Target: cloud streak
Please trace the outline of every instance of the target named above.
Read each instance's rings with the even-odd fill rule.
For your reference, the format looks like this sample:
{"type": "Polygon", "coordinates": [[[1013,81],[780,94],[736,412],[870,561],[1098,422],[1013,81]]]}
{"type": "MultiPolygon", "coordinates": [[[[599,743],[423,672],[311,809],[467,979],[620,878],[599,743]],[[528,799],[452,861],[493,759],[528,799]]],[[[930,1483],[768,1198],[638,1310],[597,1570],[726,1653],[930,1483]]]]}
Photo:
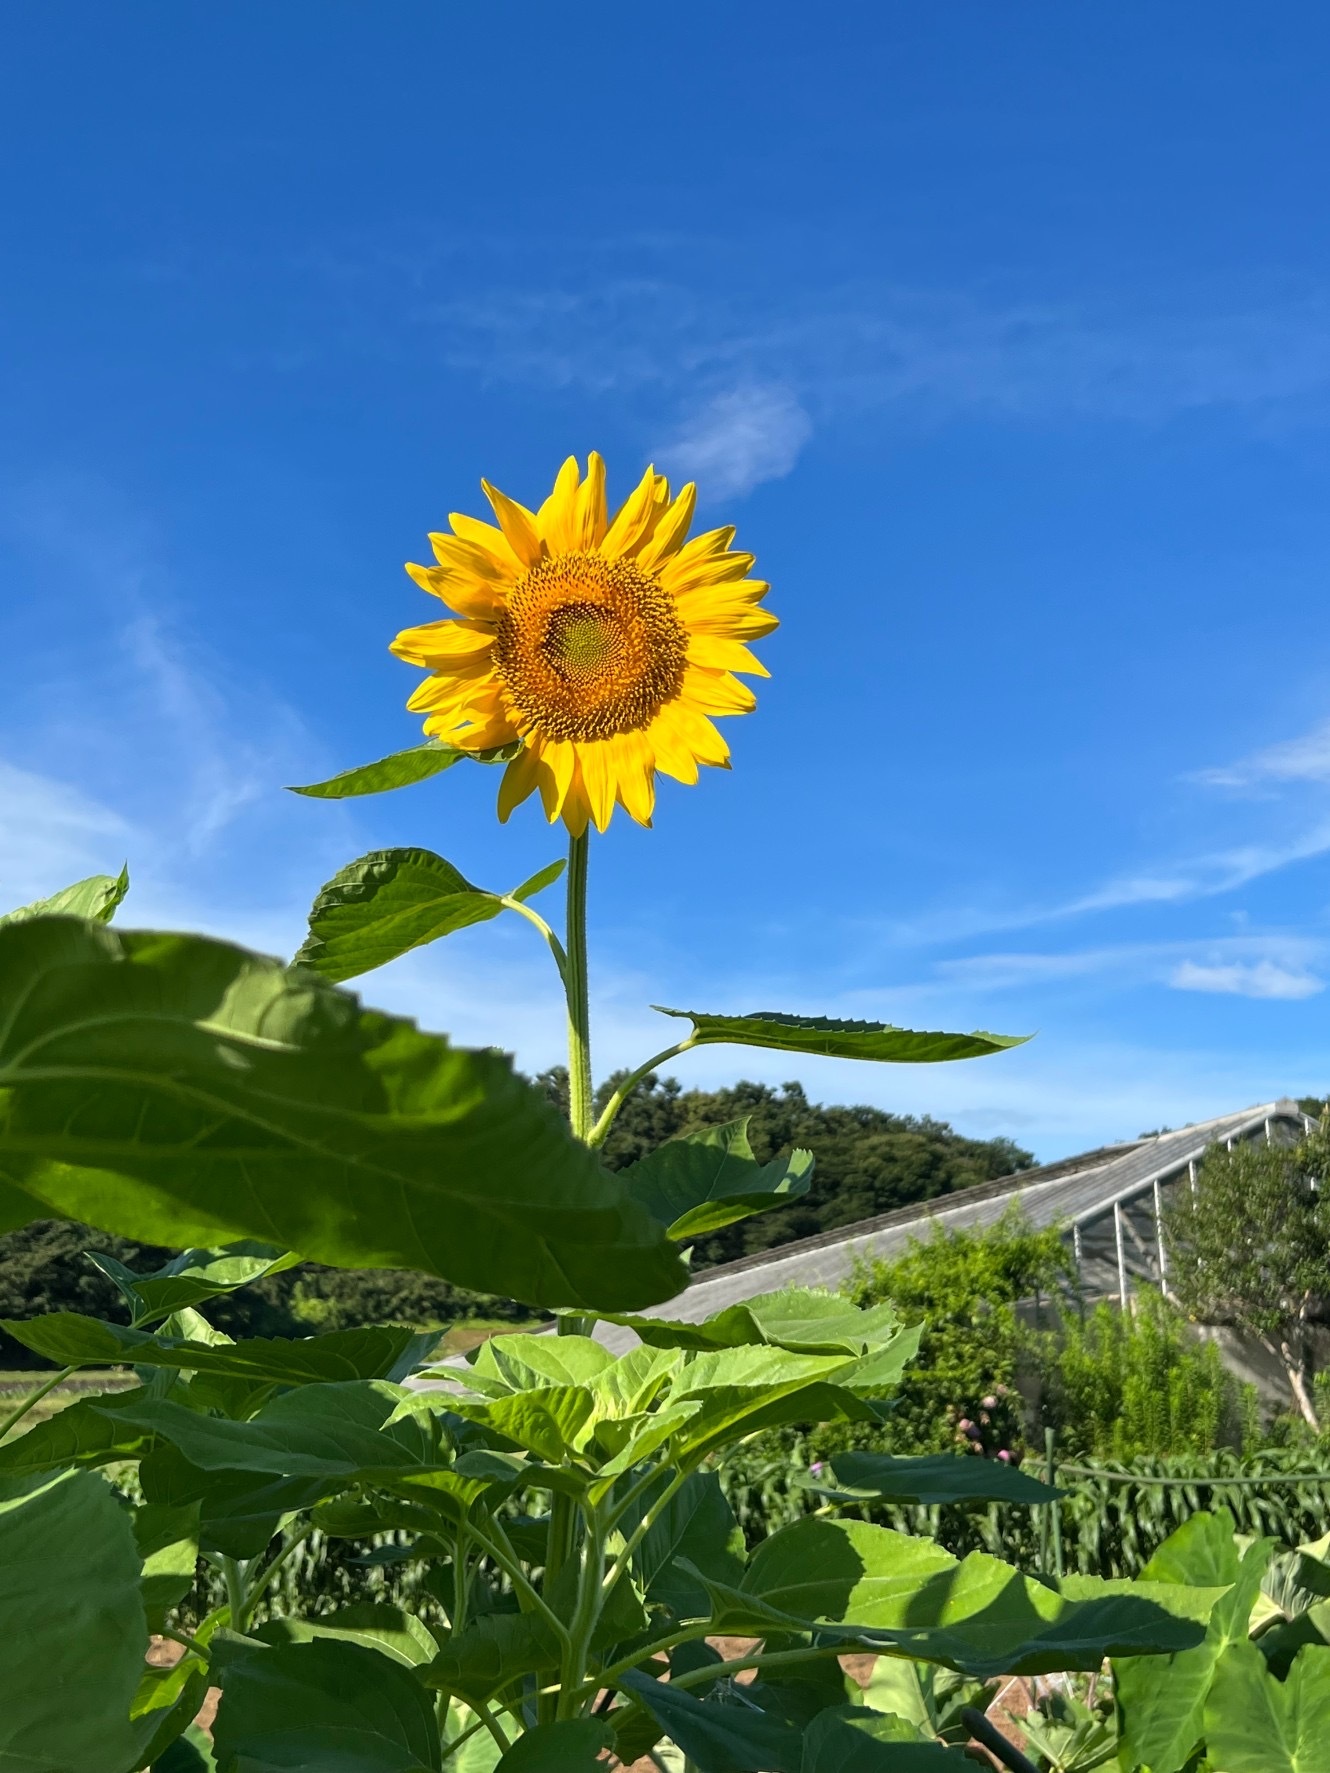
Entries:
{"type": "Polygon", "coordinates": [[[1210,786],[1239,789],[1271,784],[1303,783],[1330,784],[1330,718],[1295,738],[1274,744],[1232,764],[1196,772],[1191,779],[1210,786]]]}
{"type": "Polygon", "coordinates": [[[743,495],[761,483],[786,477],[793,469],[813,427],[806,411],[787,387],[748,384],[717,395],[689,419],[654,453],[668,471],[699,481],[709,499],[743,495]]]}

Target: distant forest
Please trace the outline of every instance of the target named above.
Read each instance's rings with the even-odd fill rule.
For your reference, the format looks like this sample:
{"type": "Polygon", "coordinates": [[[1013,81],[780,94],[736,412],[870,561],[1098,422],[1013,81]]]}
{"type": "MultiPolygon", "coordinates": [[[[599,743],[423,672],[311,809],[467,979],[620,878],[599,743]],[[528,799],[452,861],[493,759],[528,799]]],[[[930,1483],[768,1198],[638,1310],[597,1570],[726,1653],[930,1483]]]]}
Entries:
{"type": "MultiPolygon", "coordinates": [[[[699,1240],[693,1257],[695,1270],[799,1239],[1029,1167],[1034,1157],[1008,1139],[981,1141],[964,1138],[943,1122],[867,1107],[812,1104],[798,1082],[779,1087],[744,1081],[718,1091],[686,1090],[674,1079],[649,1077],[627,1099],[603,1153],[610,1168],[621,1168],[682,1133],[748,1116],[751,1148],[762,1163],[797,1146],[812,1150],[816,1163],[810,1194],[789,1206],[699,1240]]],[[[233,1334],[301,1335],[382,1320],[440,1327],[466,1320],[513,1321],[531,1318],[530,1309],[406,1271],[345,1271],[304,1264],[208,1308],[213,1322],[233,1334]]],[[[124,1315],[114,1287],[83,1256],[84,1249],[98,1248],[141,1272],[166,1259],[167,1252],[63,1222],[40,1222],[0,1237],[0,1317],[25,1318],[56,1310],[78,1310],[120,1321],[124,1315]]],[[[43,1364],[0,1331],[0,1368],[43,1364]]],[[[555,1068],[535,1080],[558,1105],[566,1107],[567,1073],[555,1068]]],[[[621,1079],[609,1078],[597,1096],[601,1107],[621,1079]]]]}

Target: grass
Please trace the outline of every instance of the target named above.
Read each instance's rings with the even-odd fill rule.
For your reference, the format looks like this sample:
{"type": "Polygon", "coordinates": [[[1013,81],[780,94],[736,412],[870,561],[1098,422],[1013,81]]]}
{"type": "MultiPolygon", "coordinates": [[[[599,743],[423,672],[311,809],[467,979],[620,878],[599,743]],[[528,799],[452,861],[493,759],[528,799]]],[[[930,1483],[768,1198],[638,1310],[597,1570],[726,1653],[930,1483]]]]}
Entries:
{"type": "MultiPolygon", "coordinates": [[[[136,1383],[133,1373],[127,1368],[106,1368],[77,1374],[64,1381],[31,1409],[15,1427],[16,1434],[47,1420],[81,1397],[126,1389],[136,1383]]],[[[43,1384],[49,1376],[49,1370],[0,1370],[0,1420],[22,1402],[23,1397],[43,1384]]]]}

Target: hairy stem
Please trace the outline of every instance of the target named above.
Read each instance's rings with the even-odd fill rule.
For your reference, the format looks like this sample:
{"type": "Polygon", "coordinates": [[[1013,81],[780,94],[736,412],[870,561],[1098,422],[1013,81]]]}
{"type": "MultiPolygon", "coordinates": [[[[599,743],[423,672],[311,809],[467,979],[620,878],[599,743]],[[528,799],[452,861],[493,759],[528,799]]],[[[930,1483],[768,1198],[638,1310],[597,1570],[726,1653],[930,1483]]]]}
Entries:
{"type": "Polygon", "coordinates": [[[570,1120],[574,1136],[586,1143],[592,1130],[592,1095],[586,931],[586,914],[589,835],[571,836],[567,882],[566,966],[565,975],[568,1021],[568,1055],[570,1120]]]}
{"type": "Polygon", "coordinates": [[[64,1381],[80,1369],[75,1365],[66,1367],[56,1372],[52,1377],[26,1396],[19,1406],[0,1423],[0,1439],[3,1439],[25,1414],[64,1381]]]}
{"type": "Polygon", "coordinates": [[[663,1064],[685,1052],[696,1044],[695,1035],[690,1037],[659,1052],[631,1073],[617,1088],[587,1136],[587,1142],[595,1148],[604,1142],[618,1113],[637,1084],[663,1064]]]}
{"type": "Polygon", "coordinates": [[[542,916],[525,903],[506,894],[501,901],[504,907],[524,917],[539,930],[549,947],[562,980],[567,990],[567,956],[563,945],[551,927],[542,916]]]}

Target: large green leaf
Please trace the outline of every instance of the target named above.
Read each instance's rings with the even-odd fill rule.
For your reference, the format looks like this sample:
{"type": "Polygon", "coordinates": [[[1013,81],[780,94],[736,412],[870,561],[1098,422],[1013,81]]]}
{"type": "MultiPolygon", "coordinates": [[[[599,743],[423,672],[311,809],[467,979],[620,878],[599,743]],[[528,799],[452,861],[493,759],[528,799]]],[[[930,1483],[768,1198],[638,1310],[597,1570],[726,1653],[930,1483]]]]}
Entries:
{"type": "Polygon", "coordinates": [[[440,1744],[430,1696],[407,1667],[377,1650],[357,1643],[319,1639],[262,1650],[246,1650],[228,1656],[223,1666],[222,1695],[214,1726],[214,1750],[219,1773],[294,1773],[303,1768],[341,1769],[353,1773],[412,1773],[440,1767],[440,1744]]]}
{"type": "Polygon", "coordinates": [[[119,1415],[122,1409],[135,1410],[143,1395],[138,1389],[118,1395],[83,1398],[0,1445],[0,1475],[11,1477],[48,1471],[68,1466],[96,1466],[113,1460],[137,1458],[151,1443],[153,1435],[136,1420],[119,1415]]]}
{"type": "Polygon", "coordinates": [[[422,1681],[469,1704],[487,1703],[493,1695],[528,1674],[548,1672],[559,1667],[561,1648],[551,1628],[537,1615],[518,1613],[496,1613],[482,1617],[442,1645],[437,1657],[419,1670],[422,1681]]]}
{"type": "Polygon", "coordinates": [[[315,798],[338,799],[388,791],[428,779],[468,758],[482,762],[506,761],[518,748],[508,747],[481,753],[465,752],[435,741],[426,741],[366,765],[353,768],[319,783],[291,787],[291,792],[315,798]]]}
{"type": "Polygon", "coordinates": [[[207,1372],[285,1385],[364,1379],[403,1380],[430,1356],[439,1339],[437,1332],[419,1333],[400,1326],[367,1326],[301,1339],[252,1337],[237,1343],[178,1340],[64,1311],[28,1320],[0,1319],[0,1325],[15,1339],[58,1365],[127,1365],[207,1372]]]}
{"type": "Polygon", "coordinates": [[[938,1663],[981,1677],[1098,1668],[1106,1655],[1150,1654],[1188,1648],[1204,1638],[1203,1622],[1221,1591],[1155,1583],[1110,1583],[1087,1577],[1067,1577],[1057,1591],[982,1553],[973,1553],[960,1562],[933,1542],[861,1522],[809,1517],[773,1535],[756,1549],[739,1584],[730,1588],[699,1572],[713,1598],[716,1631],[763,1635],[773,1630],[829,1629],[845,1640],[938,1663]]]}
{"type": "Polygon", "coordinates": [[[960,1748],[949,1748],[921,1737],[919,1730],[905,1719],[848,1704],[821,1712],[805,1730],[801,1773],[972,1773],[974,1765],[960,1748]]]}
{"type": "Polygon", "coordinates": [[[754,1159],[747,1135],[749,1115],[728,1123],[673,1139],[618,1173],[628,1192],[678,1240],[695,1238],[807,1194],[815,1161],[809,1151],[799,1150],[763,1166],[754,1159]]]}
{"type": "Polygon", "coordinates": [[[1065,1492],[1048,1486],[1024,1472],[995,1460],[947,1453],[906,1458],[846,1450],[829,1455],[820,1473],[803,1480],[805,1486],[832,1501],[849,1502],[876,1500],[911,1503],[942,1504],[971,1501],[1000,1501],[1029,1504],[1049,1503],[1065,1492]]]}
{"type": "Polygon", "coordinates": [[[136,1754],[145,1733],[131,1724],[130,1711],[142,1673],[148,1635],[140,1584],[140,1564],[129,1515],[103,1480],[90,1473],[68,1471],[47,1478],[0,1481],[0,1767],[7,1773],[101,1773],[139,1765],[136,1754]]]}
{"type": "Polygon", "coordinates": [[[199,1540],[199,1511],[197,1505],[178,1507],[147,1503],[137,1508],[133,1521],[134,1538],[142,1563],[141,1588],[149,1629],[159,1633],[169,1610],[178,1604],[191,1589],[195,1577],[199,1540]]]}
{"type": "Polygon", "coordinates": [[[497,917],[503,909],[501,896],[473,886],[446,859],[420,847],[373,851],[342,868],[319,892],[309,914],[309,934],[294,960],[334,982],[341,982],[374,969],[453,932],[497,917]]]}
{"type": "Polygon", "coordinates": [[[1211,1612],[1203,1641],[1171,1655],[1124,1659],[1114,1666],[1115,1688],[1119,1707],[1122,1754],[1149,1766],[1153,1773],[1176,1773],[1185,1766],[1204,1731],[1206,1699],[1227,1648],[1247,1641],[1250,1615],[1275,1543],[1259,1539],[1242,1552],[1235,1541],[1232,1517],[1227,1510],[1195,1514],[1167,1539],[1142,1570],[1143,1580],[1212,1590],[1224,1584],[1228,1589],[1211,1612]]]}
{"type": "Polygon", "coordinates": [[[255,1241],[243,1241],[225,1246],[181,1251],[155,1270],[139,1275],[112,1257],[100,1252],[86,1251],[89,1260],[115,1284],[130,1309],[132,1323],[138,1328],[181,1310],[191,1308],[294,1265],[300,1259],[293,1254],[255,1241]]]}
{"type": "Polygon", "coordinates": [[[249,1634],[270,1645],[312,1641],[319,1638],[362,1644],[382,1652],[405,1666],[416,1667],[431,1660],[439,1648],[427,1627],[413,1615],[387,1603],[359,1603],[308,1618],[280,1617],[253,1628],[249,1634]]]}
{"type": "MultiPolygon", "coordinates": [[[[802,1747],[800,1734],[788,1724],[751,1706],[699,1699],[689,1692],[635,1672],[622,1676],[622,1686],[676,1744],[701,1773],[801,1773],[802,1747]]],[[[621,1729],[629,1720],[615,1718],[621,1729]]]]}
{"type": "Polygon", "coordinates": [[[192,1508],[198,1512],[200,1549],[209,1556],[223,1555],[247,1560],[262,1553],[279,1530],[284,1518],[311,1508],[344,1487],[344,1480],[329,1475],[288,1477],[242,1471],[207,1470],[191,1465],[175,1447],[163,1441],[149,1451],[139,1467],[140,1484],[150,1504],[172,1509],[192,1508]]]}
{"type": "Polygon", "coordinates": [[[497,1763],[496,1773],[603,1773],[602,1751],[613,1747],[613,1732],[604,1720],[592,1717],[535,1725],[519,1737],[497,1763]]]}
{"type": "Polygon", "coordinates": [[[707,1596],[691,1566],[703,1568],[722,1581],[737,1582],[742,1577],[744,1537],[715,1472],[693,1472],[663,1507],[660,1499],[673,1474],[662,1470],[654,1486],[641,1494],[619,1520],[619,1530],[628,1538],[650,1510],[653,1518],[633,1557],[633,1571],[647,1605],[665,1606],[678,1618],[696,1618],[705,1614],[707,1596]]]}
{"type": "Polygon", "coordinates": [[[1206,1702],[1204,1724],[1208,1764],[1224,1773],[1322,1773],[1330,1763],[1330,1647],[1308,1644],[1299,1651],[1283,1684],[1273,1678],[1259,1649],[1251,1643],[1239,1642],[1226,1647],[1206,1702]]]}
{"type": "Polygon", "coordinates": [[[0,928],[0,1177],[39,1201],[44,1215],[76,1218],[125,1235],[178,1247],[254,1236],[338,1267],[413,1267],[470,1286],[551,1305],[636,1309],[679,1292],[687,1275],[662,1230],[571,1135],[552,1106],[497,1053],[454,1049],[407,1022],[370,1011],[314,975],[199,936],[114,933],[99,926],[47,918],[0,928]]]}
{"type": "Polygon", "coordinates": [[[708,1350],[759,1345],[776,1347],[799,1353],[856,1355],[887,1346],[899,1337],[919,1339],[915,1329],[902,1331],[894,1305],[887,1303],[864,1309],[850,1305],[843,1296],[829,1291],[792,1287],[760,1295],[695,1322],[628,1314],[600,1314],[635,1331],[642,1341],[656,1347],[708,1350]]]}
{"type": "Polygon", "coordinates": [[[48,897],[0,915],[0,925],[47,916],[67,916],[109,923],[127,894],[129,883],[127,868],[123,866],[118,876],[96,875],[73,884],[48,897]]]}
{"type": "Polygon", "coordinates": [[[984,1056],[1022,1044],[1031,1037],[1012,1037],[983,1032],[964,1034],[913,1031],[881,1023],[795,1016],[774,1012],[755,1012],[745,1016],[725,1016],[653,1006],[664,1014],[691,1020],[694,1026],[689,1045],[730,1043],[822,1056],[888,1062],[936,1062],[984,1056]]]}

